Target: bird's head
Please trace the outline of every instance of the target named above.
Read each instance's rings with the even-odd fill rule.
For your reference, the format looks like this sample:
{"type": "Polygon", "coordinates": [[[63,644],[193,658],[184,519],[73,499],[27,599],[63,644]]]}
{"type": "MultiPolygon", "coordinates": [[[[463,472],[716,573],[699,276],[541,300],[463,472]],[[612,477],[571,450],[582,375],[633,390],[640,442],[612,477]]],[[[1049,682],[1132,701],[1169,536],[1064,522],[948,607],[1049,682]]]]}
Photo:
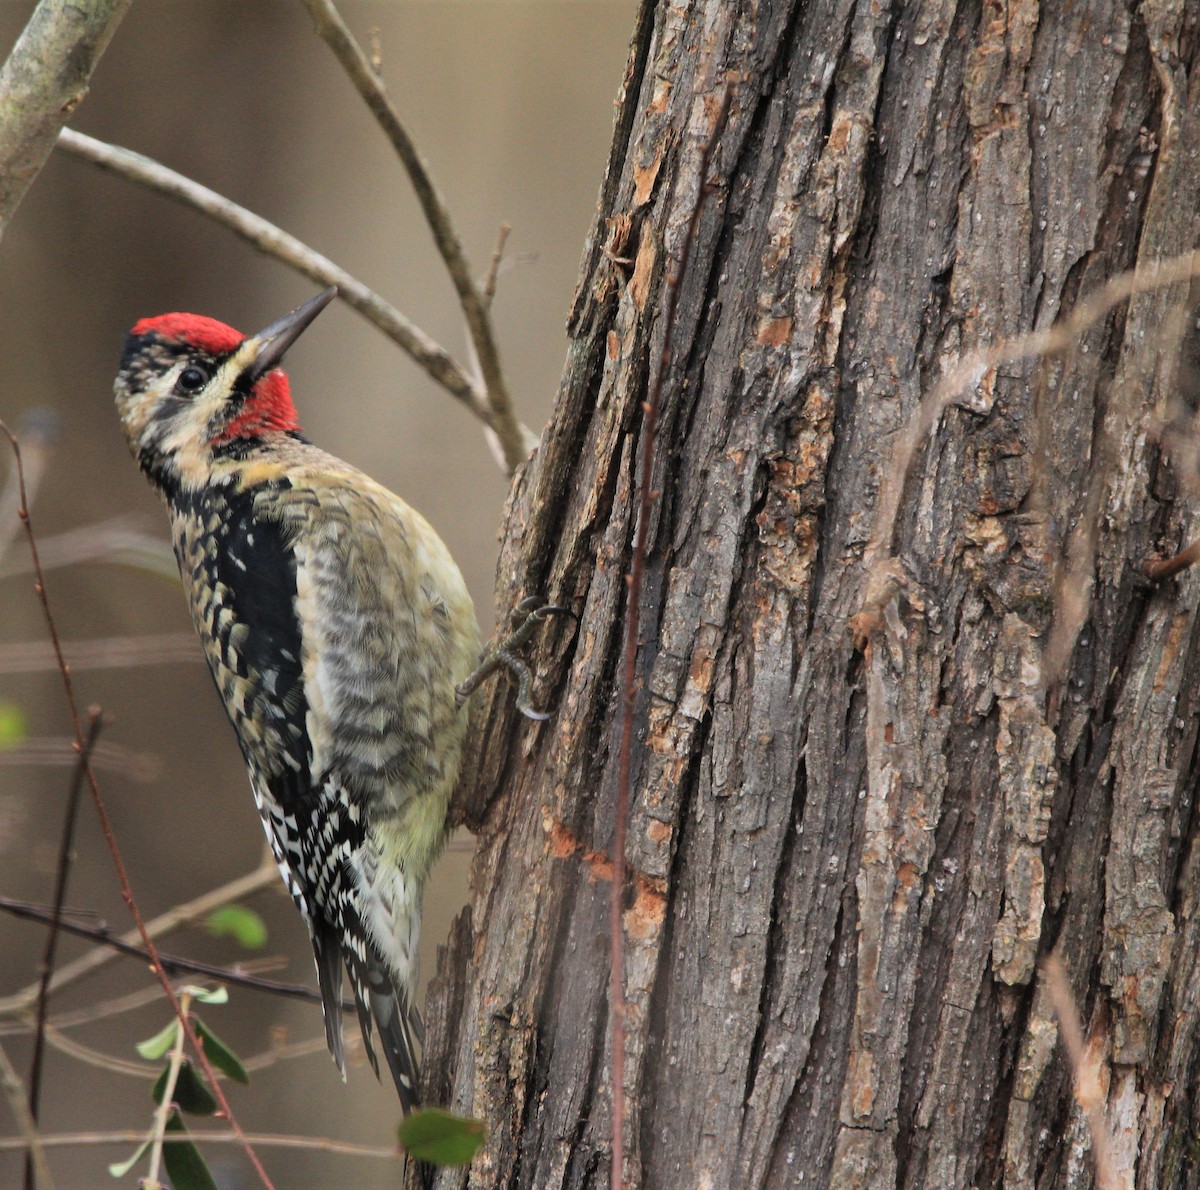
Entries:
{"type": "Polygon", "coordinates": [[[286,375],[278,367],[286,351],[338,292],[332,286],[251,338],[212,318],[176,312],[140,320],[129,333],[113,390],[126,440],[144,471],[161,486],[200,486],[211,476],[212,461],[218,456],[243,454],[271,434],[296,432],[299,427],[286,375]]]}

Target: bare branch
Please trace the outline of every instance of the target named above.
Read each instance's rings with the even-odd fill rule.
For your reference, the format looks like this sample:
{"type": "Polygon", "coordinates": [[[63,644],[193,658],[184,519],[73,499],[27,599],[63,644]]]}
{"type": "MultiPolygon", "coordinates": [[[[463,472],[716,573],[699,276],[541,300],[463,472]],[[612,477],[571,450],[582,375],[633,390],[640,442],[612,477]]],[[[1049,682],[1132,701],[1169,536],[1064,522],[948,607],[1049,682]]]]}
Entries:
{"type": "MultiPolygon", "coordinates": [[[[25,474],[26,500],[31,504],[35,499],[53,446],[58,436],[58,420],[49,410],[40,410],[22,418],[20,432],[25,448],[25,474]]],[[[15,465],[11,468],[0,497],[0,573],[4,573],[4,560],[21,527],[18,511],[20,504],[19,476],[15,465]]]]}
{"type": "MultiPolygon", "coordinates": [[[[160,998],[159,991],[155,986],[148,985],[131,993],[102,1001],[89,1003],[77,1009],[54,1014],[48,1021],[47,1029],[63,1030],[88,1024],[145,1007],[160,998]]],[[[0,1022],[0,1035],[25,1034],[30,1028],[27,1014],[23,1020],[0,1022]]],[[[35,906],[23,906],[27,908],[41,909],[35,906]]],[[[74,911],[64,909],[64,915],[74,911]]]]}
{"type": "MultiPolygon", "coordinates": [[[[102,726],[102,717],[97,707],[89,711],[88,731],[83,746],[79,751],[68,794],[57,862],[53,903],[49,930],[47,934],[40,971],[33,1050],[30,1069],[28,1095],[30,1115],[36,1124],[39,1116],[41,1080],[45,1045],[45,1036],[49,999],[49,986],[53,973],[68,876],[71,863],[74,836],[84,772],[102,726]]],[[[25,1182],[27,1190],[33,1190],[35,1173],[32,1150],[26,1157],[25,1182]]]]}
{"type": "MultiPolygon", "coordinates": [[[[990,348],[972,353],[957,362],[923,398],[895,442],[883,482],[872,535],[865,556],[876,583],[892,560],[892,544],[902,496],[911,473],[916,452],[935,428],[944,410],[967,388],[979,384],[988,371],[1001,365],[1064,351],[1119,303],[1141,292],[1188,281],[1200,276],[1200,252],[1191,252],[1161,262],[1150,268],[1141,268],[1117,275],[1078,305],[1068,317],[1046,329],[1005,340],[990,348]]],[[[868,594],[872,580],[868,579],[868,594]]]]}
{"type": "Polygon", "coordinates": [[[511,225],[506,222],[500,225],[487,274],[482,287],[482,296],[485,306],[489,311],[494,298],[505,246],[512,229],[511,225]]]}
{"type": "Polygon", "coordinates": [[[1163,581],[1172,577],[1200,561],[1200,540],[1192,542],[1178,553],[1167,559],[1150,559],[1144,565],[1144,572],[1151,581],[1163,581]]]}
{"type": "MultiPolygon", "coordinates": [[[[189,902],[174,907],[145,924],[146,932],[153,938],[158,938],[202,918],[215,909],[278,882],[278,872],[272,861],[189,902]]],[[[86,937],[96,937],[102,944],[78,959],[58,968],[49,986],[52,993],[109,964],[122,952],[146,957],[138,945],[141,935],[134,929],[115,937],[88,933],[89,928],[63,922],[61,928],[86,937]]],[[[10,1016],[29,1009],[36,1003],[38,985],[34,983],[0,1001],[0,1017],[10,1016]]],[[[0,907],[11,913],[37,919],[38,910],[24,903],[0,898],[0,907]]],[[[172,958],[182,971],[187,960],[172,958]]],[[[200,975],[213,972],[195,971],[200,975]]]]}
{"type": "MultiPolygon", "coordinates": [[[[169,633],[111,637],[64,642],[64,653],[73,671],[131,667],[161,664],[174,665],[203,662],[203,656],[194,632],[169,633]]],[[[0,674],[43,672],[56,668],[53,651],[42,642],[15,642],[0,646],[0,674]]]]}
{"type": "MultiPolygon", "coordinates": [[[[320,992],[306,986],[267,979],[236,968],[227,968],[159,951],[158,957],[164,968],[171,975],[187,974],[203,976],[227,984],[314,1003],[321,1003],[320,992]]],[[[106,926],[91,926],[60,920],[59,931],[98,942],[98,951],[105,952],[104,957],[126,956],[149,962],[147,949],[127,940],[129,936],[112,936],[106,926]]],[[[45,923],[52,921],[52,913],[48,910],[0,896],[0,910],[19,918],[45,923]]],[[[17,1001],[21,994],[0,1003],[0,1017],[26,1011],[17,1001]]],[[[347,1011],[354,1007],[354,1002],[348,999],[343,1002],[347,1011]]],[[[88,954],[81,963],[93,956],[88,954]]],[[[93,963],[92,968],[101,964],[93,963]]]]}
{"type": "Polygon", "coordinates": [[[494,428],[494,416],[484,396],[479,393],[459,364],[434,340],[381,297],[321,254],[256,214],[192,180],[147,157],[65,128],[57,141],[63,150],[173,199],[213,219],[255,247],[321,285],[336,285],[342,299],[403,349],[434,380],[465,405],[490,428],[494,428]]]}
{"type": "MultiPolygon", "coordinates": [[[[265,1133],[247,1134],[246,1139],[256,1146],[302,1149],[312,1151],[385,1160],[399,1160],[402,1154],[399,1149],[337,1141],[329,1138],[265,1133]]],[[[41,1146],[45,1148],[116,1145],[143,1142],[146,1134],[133,1130],[52,1134],[41,1138],[41,1146]]],[[[238,1143],[239,1138],[231,1133],[206,1132],[190,1129],[186,1135],[167,1136],[163,1143],[194,1143],[223,1144],[238,1143]]],[[[27,1142],[22,1138],[0,1138],[0,1152],[20,1150],[27,1142]]]]}
{"type": "MultiPolygon", "coordinates": [[[[77,764],[78,756],[75,739],[68,737],[31,737],[0,752],[0,768],[23,766],[53,766],[68,767],[77,764]]],[[[136,751],[120,744],[106,742],[95,745],[90,754],[89,763],[94,771],[105,770],[116,773],[134,782],[143,783],[154,780],[161,773],[161,763],[155,755],[136,751]]]]}
{"type": "Polygon", "coordinates": [[[53,149],[57,135],[87,93],[90,76],[132,0],[93,0],[87,4],[71,3],[66,0],[41,0],[0,71],[0,235],[53,149]]]}
{"type": "MultiPolygon", "coordinates": [[[[163,1156],[162,1151],[168,1121],[172,1111],[174,1091],[183,1060],[185,1040],[184,1029],[179,1029],[172,1048],[163,1093],[155,1111],[149,1164],[147,1176],[142,1184],[145,1190],[164,1190],[158,1176],[163,1156]]],[[[180,1007],[184,1018],[188,1017],[192,997],[185,991],[179,994],[180,1007]]]]}
{"type": "MultiPolygon", "coordinates": [[[[160,536],[145,532],[135,527],[136,517],[118,516],[46,537],[39,543],[41,564],[44,571],[71,565],[102,561],[132,566],[177,583],[179,579],[178,568],[169,541],[160,536]]],[[[9,558],[0,563],[0,578],[31,573],[32,565],[17,558],[9,558]]],[[[27,441],[24,431],[17,431],[23,443],[27,441]]],[[[26,447],[26,471],[29,475],[28,451],[26,447]]],[[[6,516],[6,507],[0,507],[0,516],[6,516]]]]}
{"type": "Polygon", "coordinates": [[[22,1134],[18,1139],[1,1143],[4,1148],[28,1150],[37,1178],[37,1183],[41,1190],[53,1190],[53,1183],[44,1151],[44,1146],[29,1108],[23,1085],[4,1048],[0,1045],[0,1083],[22,1134]]]}
{"type": "MultiPolygon", "coordinates": [[[[135,992],[52,1018],[46,1026],[46,1039],[51,1048],[84,1063],[113,1073],[149,1081],[160,1076],[161,1066],[119,1058],[77,1041],[63,1032],[66,1027],[90,1024],[124,1012],[139,1009],[162,998],[157,985],[144,987],[135,992]]],[[[323,1033],[297,1042],[276,1041],[268,1048],[242,1060],[242,1066],[249,1073],[268,1068],[281,1062],[326,1053],[327,1044],[323,1033]]],[[[27,1014],[23,1019],[0,1024],[0,1035],[25,1035],[32,1029],[27,1014]]],[[[320,1002],[319,994],[305,988],[283,985],[314,1002],[320,1002]]],[[[347,999],[342,1005],[348,1012],[354,1003],[347,999]]],[[[236,979],[221,982],[236,983],[236,979]]]]}
{"type": "Polygon", "coordinates": [[[328,1043],[323,1033],[300,1041],[275,1044],[270,1049],[243,1059],[242,1065],[246,1072],[250,1074],[269,1068],[283,1061],[327,1053],[328,1043]]]}
{"type": "MultiPolygon", "coordinates": [[[[107,1054],[68,1037],[52,1024],[46,1027],[46,1040],[49,1046],[62,1054],[88,1065],[114,1073],[150,1080],[157,1078],[160,1072],[159,1067],[139,1063],[107,1054]]],[[[161,999],[161,991],[155,985],[152,989],[155,999],[161,999]]]]}
{"type": "MultiPolygon", "coordinates": [[[[259,1180],[267,1190],[274,1190],[273,1184],[233,1113],[210,1060],[193,1027],[181,1007],[136,903],[126,868],[91,763],[83,756],[81,763],[104,838],[116,872],[122,895],[148,956],[152,968],[177,1019],[210,1084],[221,1111],[236,1135],[259,1180]]],[[[17,471],[20,499],[18,515],[24,528],[35,573],[35,591],[40,601],[48,632],[58,660],[64,694],[79,750],[84,752],[85,740],[70,671],[63,657],[57,628],[47,595],[28,507],[20,442],[4,422],[0,420],[0,428],[9,438],[17,471]]]]}
{"type": "Polygon", "coordinates": [[[492,414],[491,427],[500,440],[508,471],[512,473],[529,454],[528,432],[517,422],[506,386],[486,300],[477,288],[458,233],[427,165],[392,104],[378,74],[344,22],[331,0],[304,0],[318,33],[333,51],[392,144],[407,172],[431,232],[456,290],[480,367],[488,406],[492,414]]]}
{"type": "Polygon", "coordinates": [[[1042,963],[1042,973],[1059,1024],[1060,1034],[1067,1052],[1073,1076],[1075,1099],[1087,1118],[1096,1172],[1096,1181],[1101,1190],[1124,1190],[1131,1184],[1119,1176],[1113,1157],[1114,1146],[1104,1108],[1104,1094],[1099,1085],[1095,1061],[1089,1058],[1082,1027],[1069,981],[1057,952],[1052,952],[1042,963]]]}

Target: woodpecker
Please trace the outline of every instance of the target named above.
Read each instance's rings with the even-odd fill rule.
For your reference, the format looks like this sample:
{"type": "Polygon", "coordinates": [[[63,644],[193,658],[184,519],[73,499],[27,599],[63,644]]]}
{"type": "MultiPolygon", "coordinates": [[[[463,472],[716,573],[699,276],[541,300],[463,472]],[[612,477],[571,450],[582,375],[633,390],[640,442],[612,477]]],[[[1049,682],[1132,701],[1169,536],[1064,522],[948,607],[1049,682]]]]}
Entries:
{"type": "Polygon", "coordinates": [[[480,644],[472,602],[449,550],[422,516],[370,477],[309,443],[300,430],[286,375],[278,366],[288,348],[337,294],[332,287],[250,338],[211,318],[175,312],[141,320],[129,332],[115,386],[116,405],[130,450],[165,502],[187,601],[210,669],[242,749],[255,799],[274,858],[312,938],[329,1050],[345,1078],[341,1017],[342,966],[348,973],[367,1054],[378,1076],[372,1033],[375,1028],[406,1114],[416,1103],[421,1025],[414,1001],[422,887],[446,836],[446,816],[467,720],[455,690],[474,669],[480,644]]]}

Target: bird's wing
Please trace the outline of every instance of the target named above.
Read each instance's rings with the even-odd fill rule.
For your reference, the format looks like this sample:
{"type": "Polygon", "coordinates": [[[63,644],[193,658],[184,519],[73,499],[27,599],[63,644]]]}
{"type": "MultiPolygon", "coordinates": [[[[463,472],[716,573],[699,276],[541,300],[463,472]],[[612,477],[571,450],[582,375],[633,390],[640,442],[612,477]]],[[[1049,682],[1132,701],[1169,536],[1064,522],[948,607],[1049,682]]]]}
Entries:
{"type": "MultiPolygon", "coordinates": [[[[211,588],[189,601],[197,615],[207,620],[201,631],[211,671],[245,755],[256,799],[280,864],[299,869],[298,821],[311,812],[315,803],[302,666],[301,630],[295,611],[296,573],[293,553],[279,526],[258,517],[252,497],[233,495],[222,510],[221,536],[208,568],[193,567],[191,577],[194,584],[211,583],[211,588]]],[[[298,899],[310,892],[298,870],[287,881],[307,919],[312,909],[298,899]]]]}
{"type": "Polygon", "coordinates": [[[445,646],[431,636],[431,605],[437,602],[414,555],[411,530],[385,492],[363,478],[362,486],[314,481],[267,498],[293,552],[296,584],[295,610],[302,628],[302,671],[313,772],[318,777],[332,773],[359,806],[376,808],[423,786],[436,777],[429,769],[436,760],[438,719],[446,685],[445,646]]]}
{"type": "MultiPolygon", "coordinates": [[[[320,801],[320,837],[304,844],[305,865],[318,911],[334,923],[356,1002],[368,1057],[379,1073],[372,1044],[372,1018],[405,1110],[416,1103],[416,1040],[421,1024],[411,1003],[423,869],[415,873],[406,854],[380,854],[379,837],[392,824],[396,837],[408,839],[409,811],[429,787],[446,783],[446,760],[441,753],[445,714],[456,714],[445,640],[429,639],[437,629],[429,576],[414,559],[408,525],[390,495],[363,478],[359,485],[310,483],[263,491],[259,496],[258,519],[280,527],[294,570],[306,725],[314,792],[320,801]]],[[[434,813],[437,835],[444,833],[444,804],[434,813]]],[[[331,959],[314,936],[319,969],[331,959]]]]}
{"type": "MultiPolygon", "coordinates": [[[[340,876],[315,861],[319,846],[312,833],[323,820],[328,792],[314,784],[302,658],[302,632],[296,609],[297,572],[294,552],[279,521],[262,516],[253,493],[232,493],[220,513],[219,540],[209,557],[188,558],[187,533],[181,534],[180,562],[185,578],[202,588],[190,603],[209,631],[201,631],[211,671],[245,755],[257,806],[280,873],[307,926],[313,946],[329,1048],[340,1071],[345,1072],[341,1022],[341,923],[324,906],[340,876]]],[[[361,844],[361,827],[350,826],[361,844]]]]}

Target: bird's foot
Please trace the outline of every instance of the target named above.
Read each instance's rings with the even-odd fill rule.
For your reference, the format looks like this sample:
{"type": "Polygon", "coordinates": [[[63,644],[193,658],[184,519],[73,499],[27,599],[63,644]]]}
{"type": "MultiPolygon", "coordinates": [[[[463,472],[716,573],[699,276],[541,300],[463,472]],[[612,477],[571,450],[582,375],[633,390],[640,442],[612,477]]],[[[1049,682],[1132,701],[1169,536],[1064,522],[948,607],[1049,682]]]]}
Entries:
{"type": "Polygon", "coordinates": [[[544,621],[553,615],[574,615],[567,607],[548,603],[542,596],[534,595],[526,598],[516,605],[510,618],[508,635],[484,652],[478,667],[456,689],[457,704],[461,707],[474,691],[495,672],[504,669],[517,688],[516,707],[521,714],[532,720],[544,721],[550,718],[548,713],[537,710],[532,703],[533,672],[517,653],[531,638],[544,621]]]}

